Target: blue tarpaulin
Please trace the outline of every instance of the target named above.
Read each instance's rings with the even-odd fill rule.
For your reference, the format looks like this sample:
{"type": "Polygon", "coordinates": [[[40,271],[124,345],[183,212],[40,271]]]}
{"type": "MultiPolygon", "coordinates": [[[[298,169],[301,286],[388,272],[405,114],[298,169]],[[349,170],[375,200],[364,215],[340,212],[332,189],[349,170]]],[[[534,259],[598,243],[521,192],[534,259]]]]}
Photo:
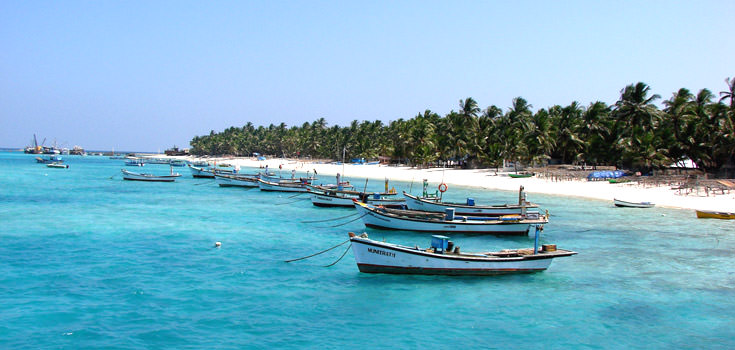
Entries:
{"type": "Polygon", "coordinates": [[[613,171],[595,171],[591,173],[587,176],[588,181],[599,180],[604,180],[614,178],[619,178],[624,176],[624,172],[620,170],[617,170],[613,171]]]}

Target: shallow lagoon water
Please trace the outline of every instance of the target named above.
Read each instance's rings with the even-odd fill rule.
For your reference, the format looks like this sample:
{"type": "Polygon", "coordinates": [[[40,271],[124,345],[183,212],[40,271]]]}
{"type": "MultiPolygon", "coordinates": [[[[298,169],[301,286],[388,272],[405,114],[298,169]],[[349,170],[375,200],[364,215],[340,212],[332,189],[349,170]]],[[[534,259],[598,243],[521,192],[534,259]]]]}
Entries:
{"type": "MultiPolygon", "coordinates": [[[[312,254],[347,240],[347,231],[365,232],[361,220],[334,227],[355,217],[319,223],[304,222],[350,215],[350,209],[313,207],[307,197],[219,187],[212,180],[192,178],[187,168],[174,168],[184,175],[175,183],[124,182],[119,174],[124,162],[103,157],[64,156],[70,169],[51,169],[35,162],[32,155],[0,152],[0,342],[3,348],[359,348],[393,347],[398,348],[525,348],[534,346],[561,348],[735,348],[735,221],[696,219],[693,210],[615,208],[611,202],[529,194],[529,199],[551,212],[551,221],[542,233],[541,242],[577,251],[577,256],[557,259],[542,273],[486,277],[372,275],[359,273],[350,252],[333,267],[322,267],[337,260],[344,250],[340,248],[307,260],[287,264],[282,261],[312,254]],[[212,248],[215,241],[223,242],[221,248],[212,248]]],[[[532,247],[532,237],[453,235],[452,239],[463,251],[532,247]]],[[[479,190],[452,186],[445,197],[459,201],[472,196],[477,203],[517,202],[517,192],[479,190]]],[[[367,229],[371,238],[411,245],[429,246],[429,234],[367,229]]],[[[396,189],[420,192],[420,179],[413,183],[391,182],[396,189]]],[[[167,173],[168,166],[148,164],[142,171],[167,173]]],[[[367,188],[381,191],[384,182],[371,180],[367,188]]],[[[355,185],[362,188],[364,180],[347,174],[355,185]]]]}

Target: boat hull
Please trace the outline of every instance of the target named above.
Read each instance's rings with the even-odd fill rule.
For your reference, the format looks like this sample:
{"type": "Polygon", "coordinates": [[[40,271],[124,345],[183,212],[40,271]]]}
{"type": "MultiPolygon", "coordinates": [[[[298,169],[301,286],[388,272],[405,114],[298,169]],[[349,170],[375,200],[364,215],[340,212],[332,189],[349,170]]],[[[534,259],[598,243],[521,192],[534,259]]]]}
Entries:
{"type": "Polygon", "coordinates": [[[528,235],[531,225],[547,223],[547,220],[542,215],[540,220],[519,220],[499,217],[493,220],[464,220],[457,218],[453,220],[433,219],[421,219],[401,217],[394,215],[390,215],[360,203],[354,203],[364,223],[367,227],[384,229],[427,232],[460,233],[488,234],[505,235],[528,235]]]}
{"type": "Polygon", "coordinates": [[[255,188],[259,187],[258,181],[257,177],[240,176],[215,175],[215,182],[221,187],[240,187],[255,188]]]}
{"type": "MultiPolygon", "coordinates": [[[[473,206],[463,205],[456,203],[446,203],[423,200],[415,196],[410,195],[404,192],[404,195],[408,209],[443,213],[450,208],[454,209],[456,215],[483,216],[521,215],[522,211],[522,207],[518,205],[480,206],[473,206]]],[[[538,212],[538,206],[534,204],[530,204],[526,206],[527,212],[538,212]]]]}
{"type": "Polygon", "coordinates": [[[158,182],[174,182],[176,178],[180,177],[180,174],[168,175],[164,175],[158,176],[160,175],[147,174],[135,173],[129,172],[123,169],[122,170],[124,180],[135,181],[158,182]]]}
{"type": "Polygon", "coordinates": [[[351,242],[353,252],[359,271],[366,273],[413,274],[436,275],[492,275],[518,273],[530,273],[542,271],[548,269],[554,257],[568,256],[576,253],[565,251],[554,253],[520,256],[507,258],[480,256],[467,256],[452,254],[437,254],[418,249],[356,237],[352,237],[351,242]]]}
{"type": "Polygon", "coordinates": [[[696,214],[697,218],[709,218],[713,219],[734,220],[735,218],[735,213],[724,212],[704,211],[700,210],[696,210],[696,214]]]}
{"type": "MultiPolygon", "coordinates": [[[[353,199],[360,199],[356,196],[351,196],[347,195],[343,196],[312,193],[311,196],[311,201],[314,206],[325,207],[344,207],[353,208],[354,206],[353,199]]],[[[367,203],[373,205],[378,206],[378,205],[390,208],[402,208],[406,203],[404,200],[398,199],[378,198],[370,197],[366,199],[367,203]]]]}
{"type": "Polygon", "coordinates": [[[650,208],[655,206],[655,204],[650,202],[630,202],[614,199],[614,204],[616,207],[620,207],[641,208],[650,208]]]}
{"type": "Polygon", "coordinates": [[[259,180],[258,185],[261,191],[286,192],[307,192],[306,184],[290,183],[275,183],[259,180]]]}

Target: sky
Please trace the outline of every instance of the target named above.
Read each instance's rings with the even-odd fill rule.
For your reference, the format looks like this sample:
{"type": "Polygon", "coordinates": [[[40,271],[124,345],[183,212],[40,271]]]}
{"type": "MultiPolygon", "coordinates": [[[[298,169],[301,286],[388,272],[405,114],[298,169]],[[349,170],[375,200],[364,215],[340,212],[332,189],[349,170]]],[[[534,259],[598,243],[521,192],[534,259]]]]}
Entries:
{"type": "Polygon", "coordinates": [[[34,135],[47,143],[70,148],[77,144],[89,150],[161,151],[175,145],[187,149],[192,137],[221,131],[231,126],[280,124],[298,125],[324,117],[329,125],[347,125],[353,120],[406,120],[428,109],[443,115],[459,108],[459,100],[473,97],[483,109],[494,104],[505,111],[516,97],[524,97],[535,109],[578,102],[585,105],[598,100],[613,105],[624,86],[642,81],[665,100],[682,86],[696,92],[705,87],[717,94],[726,88],[724,79],[735,76],[735,41],[731,40],[735,1],[317,1],[8,1],[0,1],[0,147],[20,148],[31,144],[34,135]]]}

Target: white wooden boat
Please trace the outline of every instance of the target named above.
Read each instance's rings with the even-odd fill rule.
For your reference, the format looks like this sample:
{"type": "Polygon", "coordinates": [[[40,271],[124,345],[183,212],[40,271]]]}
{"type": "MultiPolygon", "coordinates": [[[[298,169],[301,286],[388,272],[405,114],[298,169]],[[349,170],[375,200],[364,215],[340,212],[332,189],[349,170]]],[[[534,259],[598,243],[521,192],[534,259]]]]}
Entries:
{"type": "Polygon", "coordinates": [[[257,175],[242,175],[230,174],[232,175],[216,173],[215,176],[215,182],[221,187],[244,187],[255,188],[259,187],[257,175]]]}
{"type": "Polygon", "coordinates": [[[263,173],[259,173],[259,178],[267,182],[276,183],[297,183],[301,184],[304,183],[311,184],[317,177],[308,176],[304,178],[297,178],[295,177],[291,178],[287,178],[276,176],[272,173],[268,174],[263,173]]]}
{"type": "Polygon", "coordinates": [[[389,208],[405,208],[406,201],[402,198],[389,198],[378,193],[373,194],[369,193],[352,194],[336,191],[312,191],[310,187],[311,199],[313,206],[326,207],[346,207],[353,208],[354,206],[353,199],[376,206],[381,206],[389,208]]]}
{"type": "Polygon", "coordinates": [[[54,168],[69,168],[69,165],[61,163],[62,162],[55,162],[47,164],[47,167],[54,168]]]}
{"type": "Polygon", "coordinates": [[[505,250],[494,252],[470,253],[464,253],[444,236],[433,236],[431,247],[427,249],[423,249],[416,246],[412,247],[372,240],[363,233],[360,237],[350,232],[350,238],[353,254],[360,272],[369,273],[448,275],[491,275],[515,273],[530,273],[546,270],[554,258],[575,255],[573,251],[557,249],[555,245],[544,245],[538,250],[538,239],[533,248],[505,250]]]}
{"type": "Polygon", "coordinates": [[[261,191],[291,192],[307,192],[307,187],[308,183],[287,182],[281,183],[266,181],[262,179],[258,179],[258,185],[261,191]]]}
{"type": "Polygon", "coordinates": [[[527,235],[531,225],[543,224],[548,222],[548,217],[537,213],[527,213],[527,215],[507,215],[492,217],[466,216],[455,216],[453,209],[448,209],[446,213],[441,213],[381,208],[360,202],[355,199],[354,203],[364,223],[368,227],[387,229],[428,232],[454,232],[488,234],[527,235]]]}
{"type": "Polygon", "coordinates": [[[61,156],[53,155],[49,156],[45,156],[37,157],[34,159],[39,163],[47,164],[52,163],[59,163],[63,162],[63,160],[61,156]]]}
{"type": "Polygon", "coordinates": [[[473,198],[467,198],[466,203],[443,202],[437,197],[423,198],[403,192],[408,209],[415,210],[446,213],[446,209],[453,208],[456,215],[479,216],[484,216],[519,215],[528,212],[538,212],[538,205],[526,201],[525,193],[522,186],[519,193],[519,204],[485,205],[480,206],[475,204],[473,198]]]}
{"type": "Polygon", "coordinates": [[[123,179],[126,180],[138,181],[159,182],[174,182],[176,178],[180,177],[182,175],[177,173],[173,173],[169,175],[157,175],[145,173],[137,173],[128,171],[124,169],[120,169],[123,174],[123,179]]]}
{"type": "Polygon", "coordinates": [[[201,167],[189,164],[188,166],[192,174],[192,177],[197,178],[214,178],[215,173],[220,174],[228,175],[235,174],[234,170],[224,169],[218,169],[205,167],[201,167]]]}
{"type": "Polygon", "coordinates": [[[655,204],[651,202],[634,202],[624,201],[616,199],[614,199],[614,204],[616,207],[620,207],[641,208],[650,208],[655,206],[655,204]]]}

